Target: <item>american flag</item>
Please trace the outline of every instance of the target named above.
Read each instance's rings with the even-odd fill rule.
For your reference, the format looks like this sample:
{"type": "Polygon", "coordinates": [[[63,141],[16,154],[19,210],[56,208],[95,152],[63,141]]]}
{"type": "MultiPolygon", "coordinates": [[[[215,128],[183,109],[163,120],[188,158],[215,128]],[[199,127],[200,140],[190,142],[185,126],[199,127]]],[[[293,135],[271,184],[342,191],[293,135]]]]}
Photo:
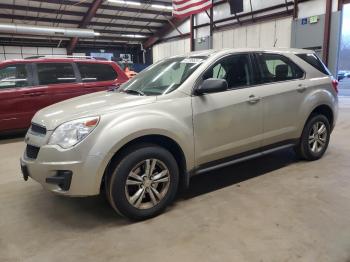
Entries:
{"type": "Polygon", "coordinates": [[[199,13],[208,9],[212,7],[212,0],[173,0],[173,15],[177,17],[183,17],[199,13]]]}

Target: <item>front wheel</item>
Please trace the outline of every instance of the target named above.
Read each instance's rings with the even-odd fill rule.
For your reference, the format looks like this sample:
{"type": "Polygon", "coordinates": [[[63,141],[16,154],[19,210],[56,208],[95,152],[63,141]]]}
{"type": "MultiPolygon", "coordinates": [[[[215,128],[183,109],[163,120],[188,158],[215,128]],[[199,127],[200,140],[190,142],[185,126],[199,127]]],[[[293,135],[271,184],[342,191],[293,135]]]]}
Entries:
{"type": "Polygon", "coordinates": [[[163,148],[155,145],[134,148],[129,152],[117,163],[116,167],[111,173],[107,185],[107,192],[109,201],[112,207],[121,214],[133,220],[141,220],[156,216],[162,212],[174,199],[178,188],[179,173],[177,163],[173,156],[170,152],[163,148]]]}
{"type": "Polygon", "coordinates": [[[316,160],[322,157],[326,150],[328,146],[330,138],[330,125],[328,119],[323,115],[312,115],[307,122],[305,126],[301,137],[299,143],[295,149],[296,153],[303,159],[311,161],[316,160]]]}

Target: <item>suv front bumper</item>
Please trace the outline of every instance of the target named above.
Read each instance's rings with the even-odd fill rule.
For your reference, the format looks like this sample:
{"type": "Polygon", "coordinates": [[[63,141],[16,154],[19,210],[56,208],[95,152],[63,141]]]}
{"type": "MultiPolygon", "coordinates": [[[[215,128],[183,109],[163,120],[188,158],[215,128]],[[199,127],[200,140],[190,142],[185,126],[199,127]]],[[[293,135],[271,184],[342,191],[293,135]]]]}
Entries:
{"type": "Polygon", "coordinates": [[[97,156],[88,156],[83,160],[72,160],[82,157],[78,150],[73,149],[64,151],[56,146],[44,146],[46,145],[40,147],[37,157],[35,159],[29,158],[25,151],[20,160],[21,169],[25,180],[29,177],[41,184],[45,189],[61,195],[74,196],[85,196],[96,195],[100,193],[100,183],[99,168],[101,165],[102,159],[97,156]],[[57,160],[54,162],[51,160],[57,160]]]}

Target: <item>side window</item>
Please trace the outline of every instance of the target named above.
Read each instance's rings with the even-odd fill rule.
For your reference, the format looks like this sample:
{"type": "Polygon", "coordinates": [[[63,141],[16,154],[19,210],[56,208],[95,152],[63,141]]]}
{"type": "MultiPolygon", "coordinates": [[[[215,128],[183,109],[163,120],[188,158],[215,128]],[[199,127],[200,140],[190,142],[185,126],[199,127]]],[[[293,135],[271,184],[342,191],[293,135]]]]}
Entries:
{"type": "Polygon", "coordinates": [[[252,76],[252,70],[250,65],[249,58],[248,54],[238,54],[223,58],[212,67],[204,74],[204,79],[213,78],[225,79],[227,81],[229,88],[238,88],[247,86],[251,85],[253,81],[252,76]]]}
{"type": "Polygon", "coordinates": [[[275,54],[262,53],[257,55],[260,63],[262,82],[264,83],[273,82],[284,81],[302,78],[304,73],[298,66],[289,59],[283,55],[275,54]]]}
{"type": "Polygon", "coordinates": [[[0,90],[2,89],[9,88],[24,87],[29,86],[28,77],[28,73],[25,64],[19,64],[15,65],[11,65],[4,68],[0,69],[0,90]]]}
{"type": "Polygon", "coordinates": [[[82,82],[88,82],[105,81],[109,81],[114,80],[118,77],[117,73],[110,65],[106,64],[102,64],[82,63],[77,63],[77,65],[81,75],[82,82]]]}
{"type": "Polygon", "coordinates": [[[68,63],[38,63],[37,65],[37,69],[39,84],[40,85],[58,84],[63,83],[72,83],[76,82],[76,79],[72,64],[68,63]]]}
{"type": "Polygon", "coordinates": [[[309,53],[307,54],[296,54],[297,56],[315,68],[319,71],[327,75],[331,75],[331,74],[327,68],[322,62],[315,54],[309,53]]]}

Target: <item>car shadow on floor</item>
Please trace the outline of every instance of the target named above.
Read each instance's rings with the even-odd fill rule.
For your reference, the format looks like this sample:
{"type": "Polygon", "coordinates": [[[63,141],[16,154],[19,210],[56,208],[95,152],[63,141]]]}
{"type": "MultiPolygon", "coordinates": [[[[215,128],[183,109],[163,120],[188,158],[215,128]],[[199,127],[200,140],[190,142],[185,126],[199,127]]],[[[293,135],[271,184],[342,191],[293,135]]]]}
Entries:
{"type": "MultiPolygon", "coordinates": [[[[187,191],[180,194],[174,204],[168,210],[175,208],[182,201],[186,201],[197,196],[209,193],[219,189],[234,185],[238,185],[242,182],[271,172],[297,162],[296,156],[292,150],[283,150],[265,156],[223,168],[200,175],[196,176],[191,179],[190,187],[187,191]]],[[[114,226],[119,226],[128,225],[134,223],[120,216],[111,208],[103,195],[91,197],[79,198],[68,198],[54,195],[48,192],[43,192],[41,197],[44,197],[46,203],[42,204],[36,205],[36,209],[42,209],[44,204],[51,212],[45,212],[37,210],[36,214],[46,215],[46,219],[54,220],[62,224],[71,226],[82,229],[109,225],[114,226]]]]}
{"type": "Polygon", "coordinates": [[[190,182],[190,186],[188,190],[182,194],[183,199],[188,199],[233,185],[240,186],[239,183],[265,174],[287,166],[298,161],[297,157],[292,149],[287,149],[276,152],[260,157],[212,171],[208,172],[208,173],[192,177],[190,182]]]}
{"type": "Polygon", "coordinates": [[[24,141],[25,131],[19,131],[14,133],[8,134],[4,133],[0,134],[0,145],[9,144],[11,143],[24,141]]]}

